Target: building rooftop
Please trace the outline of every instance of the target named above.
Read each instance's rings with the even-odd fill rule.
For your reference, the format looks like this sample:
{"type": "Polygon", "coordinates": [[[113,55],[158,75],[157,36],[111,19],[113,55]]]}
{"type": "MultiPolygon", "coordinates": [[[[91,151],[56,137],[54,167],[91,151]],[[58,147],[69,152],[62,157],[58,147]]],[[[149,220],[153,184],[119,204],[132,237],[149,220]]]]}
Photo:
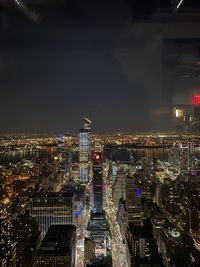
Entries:
{"type": "Polygon", "coordinates": [[[131,233],[132,233],[136,236],[142,238],[153,238],[153,233],[151,224],[149,220],[144,220],[142,226],[135,225],[134,222],[130,222],[129,225],[131,233]]]}
{"type": "Polygon", "coordinates": [[[71,192],[72,191],[68,192],[37,192],[32,195],[32,197],[73,197],[74,193],[75,192],[71,192]]]}
{"type": "Polygon", "coordinates": [[[70,255],[72,247],[71,246],[72,241],[75,239],[76,233],[76,227],[73,225],[51,225],[48,230],[41,244],[36,256],[43,256],[48,255],[55,256],[57,255],[61,256],[70,255]]]}

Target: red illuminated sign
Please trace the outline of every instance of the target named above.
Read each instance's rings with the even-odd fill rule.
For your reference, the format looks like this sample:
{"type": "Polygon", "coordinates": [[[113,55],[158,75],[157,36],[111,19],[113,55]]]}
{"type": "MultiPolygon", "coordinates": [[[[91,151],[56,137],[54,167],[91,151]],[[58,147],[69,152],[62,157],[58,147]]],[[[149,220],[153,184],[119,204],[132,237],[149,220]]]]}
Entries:
{"type": "Polygon", "coordinates": [[[200,105],[200,95],[193,95],[193,104],[196,105],[200,105]]]}

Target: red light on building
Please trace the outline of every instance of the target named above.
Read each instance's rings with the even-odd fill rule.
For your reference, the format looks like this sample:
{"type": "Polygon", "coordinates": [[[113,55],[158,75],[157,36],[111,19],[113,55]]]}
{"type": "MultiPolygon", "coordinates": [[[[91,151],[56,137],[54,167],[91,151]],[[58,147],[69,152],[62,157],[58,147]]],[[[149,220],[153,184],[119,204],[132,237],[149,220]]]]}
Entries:
{"type": "Polygon", "coordinates": [[[96,160],[100,160],[101,159],[101,155],[100,154],[94,153],[93,155],[93,159],[96,160]]]}
{"type": "Polygon", "coordinates": [[[193,104],[196,105],[200,105],[200,95],[193,95],[193,104]]]}

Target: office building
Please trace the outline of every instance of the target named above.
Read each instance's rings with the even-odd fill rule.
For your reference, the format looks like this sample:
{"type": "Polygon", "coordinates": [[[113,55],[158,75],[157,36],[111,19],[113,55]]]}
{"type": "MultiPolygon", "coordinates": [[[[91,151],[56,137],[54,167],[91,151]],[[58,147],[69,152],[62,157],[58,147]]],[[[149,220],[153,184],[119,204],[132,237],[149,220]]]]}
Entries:
{"type": "Polygon", "coordinates": [[[108,224],[106,220],[105,213],[92,213],[91,216],[91,218],[89,222],[87,230],[88,236],[89,238],[95,242],[95,257],[102,257],[103,254],[105,256],[110,253],[111,245],[109,228],[108,224]]]}
{"type": "Polygon", "coordinates": [[[194,143],[192,142],[188,142],[184,145],[180,143],[178,144],[173,144],[173,145],[169,152],[169,162],[171,163],[172,167],[176,169],[178,173],[185,172],[191,172],[194,174],[197,167],[196,165],[195,158],[194,143]]]}
{"type": "Polygon", "coordinates": [[[79,165],[80,171],[80,183],[85,184],[87,184],[89,181],[89,164],[91,157],[91,139],[90,135],[91,131],[91,122],[89,119],[85,118],[84,119],[84,126],[83,128],[79,130],[79,161],[80,167],[79,165]]]}
{"type": "Polygon", "coordinates": [[[161,254],[158,253],[158,249],[155,238],[154,238],[153,234],[153,230],[151,224],[149,220],[144,220],[140,226],[136,226],[132,221],[129,225],[127,234],[128,244],[128,249],[130,254],[131,262],[131,266],[154,266],[159,267],[163,266],[162,262],[162,258],[161,254]]]}
{"type": "Polygon", "coordinates": [[[85,238],[84,251],[84,258],[85,258],[84,260],[86,264],[90,264],[95,262],[95,241],[89,238],[85,238]]]}
{"type": "Polygon", "coordinates": [[[1,267],[5,267],[9,266],[12,267],[16,267],[16,242],[12,241],[12,229],[11,210],[11,201],[7,198],[4,198],[0,199],[0,259],[1,267]]]}
{"type": "Polygon", "coordinates": [[[92,197],[91,204],[92,202],[91,217],[88,226],[88,237],[92,239],[95,243],[95,256],[98,258],[102,258],[102,255],[107,256],[110,252],[111,247],[110,240],[110,236],[109,227],[105,215],[103,208],[104,193],[103,168],[103,159],[102,146],[100,140],[95,140],[94,147],[92,155],[92,161],[93,165],[92,170],[93,174],[91,192],[92,197]]]}
{"type": "Polygon", "coordinates": [[[133,176],[128,176],[126,179],[126,196],[127,212],[128,220],[129,222],[133,222],[136,224],[140,224],[143,222],[141,221],[143,214],[143,209],[141,203],[141,191],[140,184],[138,184],[136,180],[137,178],[133,176]]]}
{"type": "Polygon", "coordinates": [[[122,237],[123,243],[125,243],[126,239],[126,234],[128,222],[127,216],[126,201],[122,199],[120,199],[118,207],[117,215],[117,219],[119,224],[120,230],[122,237]]]}
{"type": "Polygon", "coordinates": [[[60,135],[57,137],[58,153],[58,171],[63,172],[63,175],[66,175],[67,169],[67,153],[65,145],[65,137],[64,135],[60,135]]]}
{"type": "Polygon", "coordinates": [[[200,231],[200,210],[197,209],[197,207],[189,206],[186,210],[187,226],[187,230],[191,233],[199,233],[200,231]]]}
{"type": "Polygon", "coordinates": [[[116,178],[113,185],[112,196],[113,194],[113,202],[116,208],[118,208],[120,198],[125,200],[126,196],[126,174],[122,168],[117,171],[117,173],[116,178]]]}
{"type": "Polygon", "coordinates": [[[31,201],[31,206],[30,211],[32,216],[35,217],[38,222],[40,227],[41,235],[44,237],[48,229],[51,225],[58,225],[62,224],[63,225],[72,224],[74,223],[74,219],[73,204],[74,194],[70,192],[61,192],[63,193],[57,192],[59,193],[47,193],[49,194],[42,193],[38,193],[32,196],[31,201]]]}
{"type": "Polygon", "coordinates": [[[21,214],[17,216],[17,217],[13,222],[13,237],[16,242],[16,266],[19,267],[26,267],[31,265],[33,258],[40,241],[40,235],[39,226],[35,218],[33,218],[27,213],[23,214],[21,214]]]}
{"type": "Polygon", "coordinates": [[[183,241],[183,237],[181,232],[174,226],[170,225],[165,225],[160,229],[160,233],[161,251],[163,259],[163,262],[165,266],[169,267],[173,266],[180,267],[184,266],[187,257],[186,253],[184,253],[183,241]]]}
{"type": "Polygon", "coordinates": [[[93,178],[92,182],[93,186],[93,209],[92,209],[94,213],[102,213],[103,211],[103,179],[102,166],[103,162],[102,153],[100,152],[93,152],[92,158],[93,160],[93,178]]]}
{"type": "Polygon", "coordinates": [[[72,225],[51,225],[46,234],[35,257],[33,267],[46,267],[44,266],[53,267],[75,267],[76,235],[76,227],[72,225]]]}

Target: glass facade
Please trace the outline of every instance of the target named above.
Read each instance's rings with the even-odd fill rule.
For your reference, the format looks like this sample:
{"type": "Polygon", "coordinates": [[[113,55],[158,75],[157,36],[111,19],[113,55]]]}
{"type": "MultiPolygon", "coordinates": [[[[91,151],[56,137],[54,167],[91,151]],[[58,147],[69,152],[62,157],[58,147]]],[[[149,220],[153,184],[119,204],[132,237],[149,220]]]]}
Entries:
{"type": "Polygon", "coordinates": [[[80,171],[80,182],[84,184],[88,183],[89,179],[89,168],[88,164],[90,159],[90,155],[91,151],[90,146],[90,129],[85,129],[85,128],[79,130],[79,153],[80,171]]]}
{"type": "Polygon", "coordinates": [[[36,218],[39,224],[42,236],[44,237],[50,225],[61,225],[73,224],[73,206],[72,197],[74,196],[61,196],[45,195],[43,196],[36,196],[31,199],[31,215],[36,218]]]}
{"type": "Polygon", "coordinates": [[[88,168],[86,167],[80,167],[80,172],[81,182],[83,183],[87,183],[88,181],[88,168]]]}

